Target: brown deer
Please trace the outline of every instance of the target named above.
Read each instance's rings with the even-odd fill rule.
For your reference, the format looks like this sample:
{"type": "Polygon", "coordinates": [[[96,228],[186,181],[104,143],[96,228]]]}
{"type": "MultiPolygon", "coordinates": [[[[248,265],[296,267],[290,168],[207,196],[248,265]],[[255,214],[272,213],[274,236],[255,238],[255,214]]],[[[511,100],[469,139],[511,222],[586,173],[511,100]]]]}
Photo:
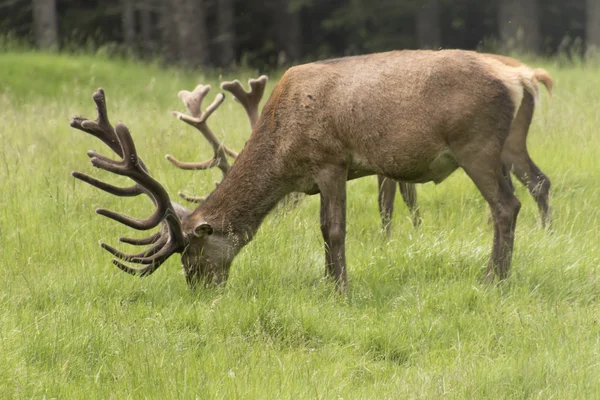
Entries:
{"type": "MultiPolygon", "coordinates": [[[[460,166],[472,180],[490,205],[494,222],[494,237],[487,278],[507,276],[511,262],[516,222],[520,204],[504,177],[501,153],[520,105],[529,96],[536,100],[539,90],[534,71],[525,66],[513,67],[473,52],[457,50],[436,51],[396,51],[317,62],[290,68],[275,87],[246,145],[221,183],[193,212],[171,202],[163,187],[151,177],[138,156],[128,128],[120,122],[113,131],[107,117],[104,93],[100,88],[94,95],[99,115],[95,122],[77,116],[70,125],[97,136],[123,159],[117,162],[93,151],[87,152],[94,166],[116,174],[129,177],[137,183],[131,188],[118,188],[78,173],[74,176],[116,195],[148,194],[158,209],[149,219],[141,220],[103,209],[97,212],[139,230],[147,230],[162,224],[160,232],[145,239],[121,238],[126,243],[154,245],[138,254],[126,254],[106,244],[101,246],[121,260],[143,265],[137,269],[114,259],[115,264],[125,272],[142,276],[150,275],[174,253],[180,253],[188,285],[193,287],[199,283],[216,284],[226,281],[234,257],[254,236],[265,217],[285,195],[294,191],[321,195],[321,229],[325,243],[326,273],[335,279],[338,290],[347,288],[345,249],[346,221],[346,180],[377,174],[408,183],[441,182],[460,166]]],[[[210,107],[194,120],[200,125],[212,111],[210,107]]]]}
{"type": "MultiPolygon", "coordinates": [[[[515,189],[511,179],[510,172],[514,173],[522,184],[526,186],[538,205],[541,216],[542,226],[546,227],[551,225],[551,217],[549,205],[549,192],[551,184],[550,180],[536,165],[528,154],[526,143],[528,133],[535,107],[534,99],[527,93],[521,104],[511,128],[502,152],[503,171],[506,179],[514,193],[515,189]]],[[[383,175],[378,175],[378,202],[383,228],[389,237],[390,233],[396,190],[396,181],[387,178],[383,175]]],[[[398,182],[399,190],[403,200],[409,209],[414,227],[419,227],[421,220],[417,199],[416,185],[410,183],[398,182]]],[[[550,75],[543,68],[533,69],[536,79],[545,86],[550,96],[552,95],[553,81],[550,75]]],[[[484,54],[485,56],[493,58],[507,65],[515,67],[524,66],[521,62],[513,58],[494,54],[484,54]]]]}

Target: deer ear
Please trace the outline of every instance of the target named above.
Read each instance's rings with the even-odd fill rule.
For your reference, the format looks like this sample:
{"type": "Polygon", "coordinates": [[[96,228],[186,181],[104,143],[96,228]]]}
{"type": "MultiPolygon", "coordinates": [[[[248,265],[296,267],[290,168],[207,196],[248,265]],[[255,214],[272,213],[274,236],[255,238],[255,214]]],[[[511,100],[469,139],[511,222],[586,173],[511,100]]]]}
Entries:
{"type": "Polygon", "coordinates": [[[194,229],[194,236],[200,238],[211,235],[213,233],[213,229],[211,225],[205,222],[200,222],[194,229]]]}

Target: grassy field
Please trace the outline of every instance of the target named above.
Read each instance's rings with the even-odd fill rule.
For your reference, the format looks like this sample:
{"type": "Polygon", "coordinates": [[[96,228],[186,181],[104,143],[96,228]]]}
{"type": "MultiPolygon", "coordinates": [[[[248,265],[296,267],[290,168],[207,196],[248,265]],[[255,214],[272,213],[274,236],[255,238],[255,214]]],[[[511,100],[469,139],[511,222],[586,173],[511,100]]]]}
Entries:
{"type": "MultiPolygon", "coordinates": [[[[96,139],[68,127],[69,118],[75,114],[96,117],[91,95],[98,86],[105,87],[111,121],[123,120],[130,128],[141,156],[174,198],[178,190],[201,194],[211,190],[220,173],[178,171],[163,158],[166,152],[186,161],[205,158],[212,154],[197,132],[169,115],[171,110],[183,110],[176,91],[205,82],[217,87],[220,78],[126,61],[108,61],[86,55],[77,57],[11,52],[0,55],[0,398],[220,398],[277,399],[533,398],[548,399],[600,398],[600,175],[599,148],[600,66],[584,65],[562,66],[554,61],[538,62],[556,79],[555,95],[550,102],[545,95],[530,132],[530,153],[552,181],[553,232],[542,231],[535,203],[520,185],[517,194],[523,204],[518,223],[512,276],[497,287],[481,283],[493,240],[485,202],[461,170],[440,185],[429,184],[418,187],[424,224],[416,231],[398,195],[392,238],[386,240],[379,227],[374,176],[349,183],[347,252],[351,290],[345,298],[334,294],[332,283],[324,279],[324,260],[318,220],[318,197],[306,197],[298,207],[275,212],[266,220],[255,239],[236,258],[227,287],[191,292],[186,286],[177,255],[150,278],[140,279],[123,274],[110,263],[111,256],[98,246],[99,239],[113,244],[129,230],[92,212],[97,207],[107,207],[146,217],[153,210],[148,200],[114,198],[70,177],[72,169],[107,176],[92,169],[85,154],[90,148],[109,153],[96,139]]],[[[210,120],[214,131],[234,148],[241,148],[250,131],[243,109],[229,98],[210,120]]],[[[247,80],[252,72],[222,76],[247,80]]]]}

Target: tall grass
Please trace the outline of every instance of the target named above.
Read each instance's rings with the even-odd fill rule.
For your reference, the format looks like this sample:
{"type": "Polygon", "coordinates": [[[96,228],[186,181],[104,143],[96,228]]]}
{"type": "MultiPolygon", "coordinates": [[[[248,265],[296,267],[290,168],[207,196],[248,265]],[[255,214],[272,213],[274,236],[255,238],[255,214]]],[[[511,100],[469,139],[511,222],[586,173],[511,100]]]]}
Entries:
{"type": "MultiPolygon", "coordinates": [[[[210,150],[194,131],[169,115],[169,111],[183,109],[175,93],[205,82],[217,89],[219,77],[126,61],[108,61],[88,56],[67,56],[9,52],[0,55],[0,383],[0,398],[377,398],[600,398],[600,208],[598,148],[600,66],[541,63],[556,80],[555,96],[536,112],[529,141],[532,157],[552,180],[553,232],[541,231],[536,206],[523,187],[516,191],[524,206],[519,217],[512,276],[498,287],[480,283],[492,247],[486,205],[464,173],[458,172],[440,185],[427,184],[418,187],[424,226],[414,231],[405,207],[398,201],[392,237],[386,240],[379,227],[374,177],[349,183],[347,253],[351,289],[346,297],[334,295],[332,283],[323,279],[324,264],[318,219],[318,198],[306,197],[298,207],[277,212],[266,220],[254,241],[237,257],[227,287],[192,292],[187,288],[176,256],[148,279],[135,279],[117,270],[97,244],[100,239],[113,244],[127,229],[92,213],[95,206],[109,207],[144,217],[153,210],[148,200],[114,198],[69,177],[72,169],[107,176],[90,168],[85,152],[90,148],[105,149],[97,140],[67,126],[73,114],[96,117],[91,95],[98,86],[105,87],[111,121],[123,120],[132,131],[140,154],[169,192],[206,193],[212,189],[219,172],[195,173],[176,170],[163,157],[166,152],[191,161],[210,156],[210,150]]],[[[211,118],[211,126],[230,146],[241,149],[250,129],[242,109],[229,98],[211,118]]],[[[248,79],[250,72],[222,77],[248,79]]]]}

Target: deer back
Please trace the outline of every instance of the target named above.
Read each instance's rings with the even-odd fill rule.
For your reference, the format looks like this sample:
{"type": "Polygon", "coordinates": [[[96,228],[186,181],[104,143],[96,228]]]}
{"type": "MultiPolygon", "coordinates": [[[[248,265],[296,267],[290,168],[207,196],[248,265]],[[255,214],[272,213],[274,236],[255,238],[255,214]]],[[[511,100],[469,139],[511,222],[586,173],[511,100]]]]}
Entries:
{"type": "Polygon", "coordinates": [[[243,165],[269,158],[270,167],[289,178],[309,175],[323,163],[348,163],[357,174],[383,174],[407,181],[425,181],[433,179],[426,169],[447,149],[469,142],[479,135],[484,142],[487,136],[498,134],[494,127],[513,118],[525,90],[538,94],[532,70],[524,66],[513,67],[468,51],[453,50],[449,51],[396,51],[306,64],[289,69],[278,83],[266,104],[256,127],[237,163],[243,165]]]}

